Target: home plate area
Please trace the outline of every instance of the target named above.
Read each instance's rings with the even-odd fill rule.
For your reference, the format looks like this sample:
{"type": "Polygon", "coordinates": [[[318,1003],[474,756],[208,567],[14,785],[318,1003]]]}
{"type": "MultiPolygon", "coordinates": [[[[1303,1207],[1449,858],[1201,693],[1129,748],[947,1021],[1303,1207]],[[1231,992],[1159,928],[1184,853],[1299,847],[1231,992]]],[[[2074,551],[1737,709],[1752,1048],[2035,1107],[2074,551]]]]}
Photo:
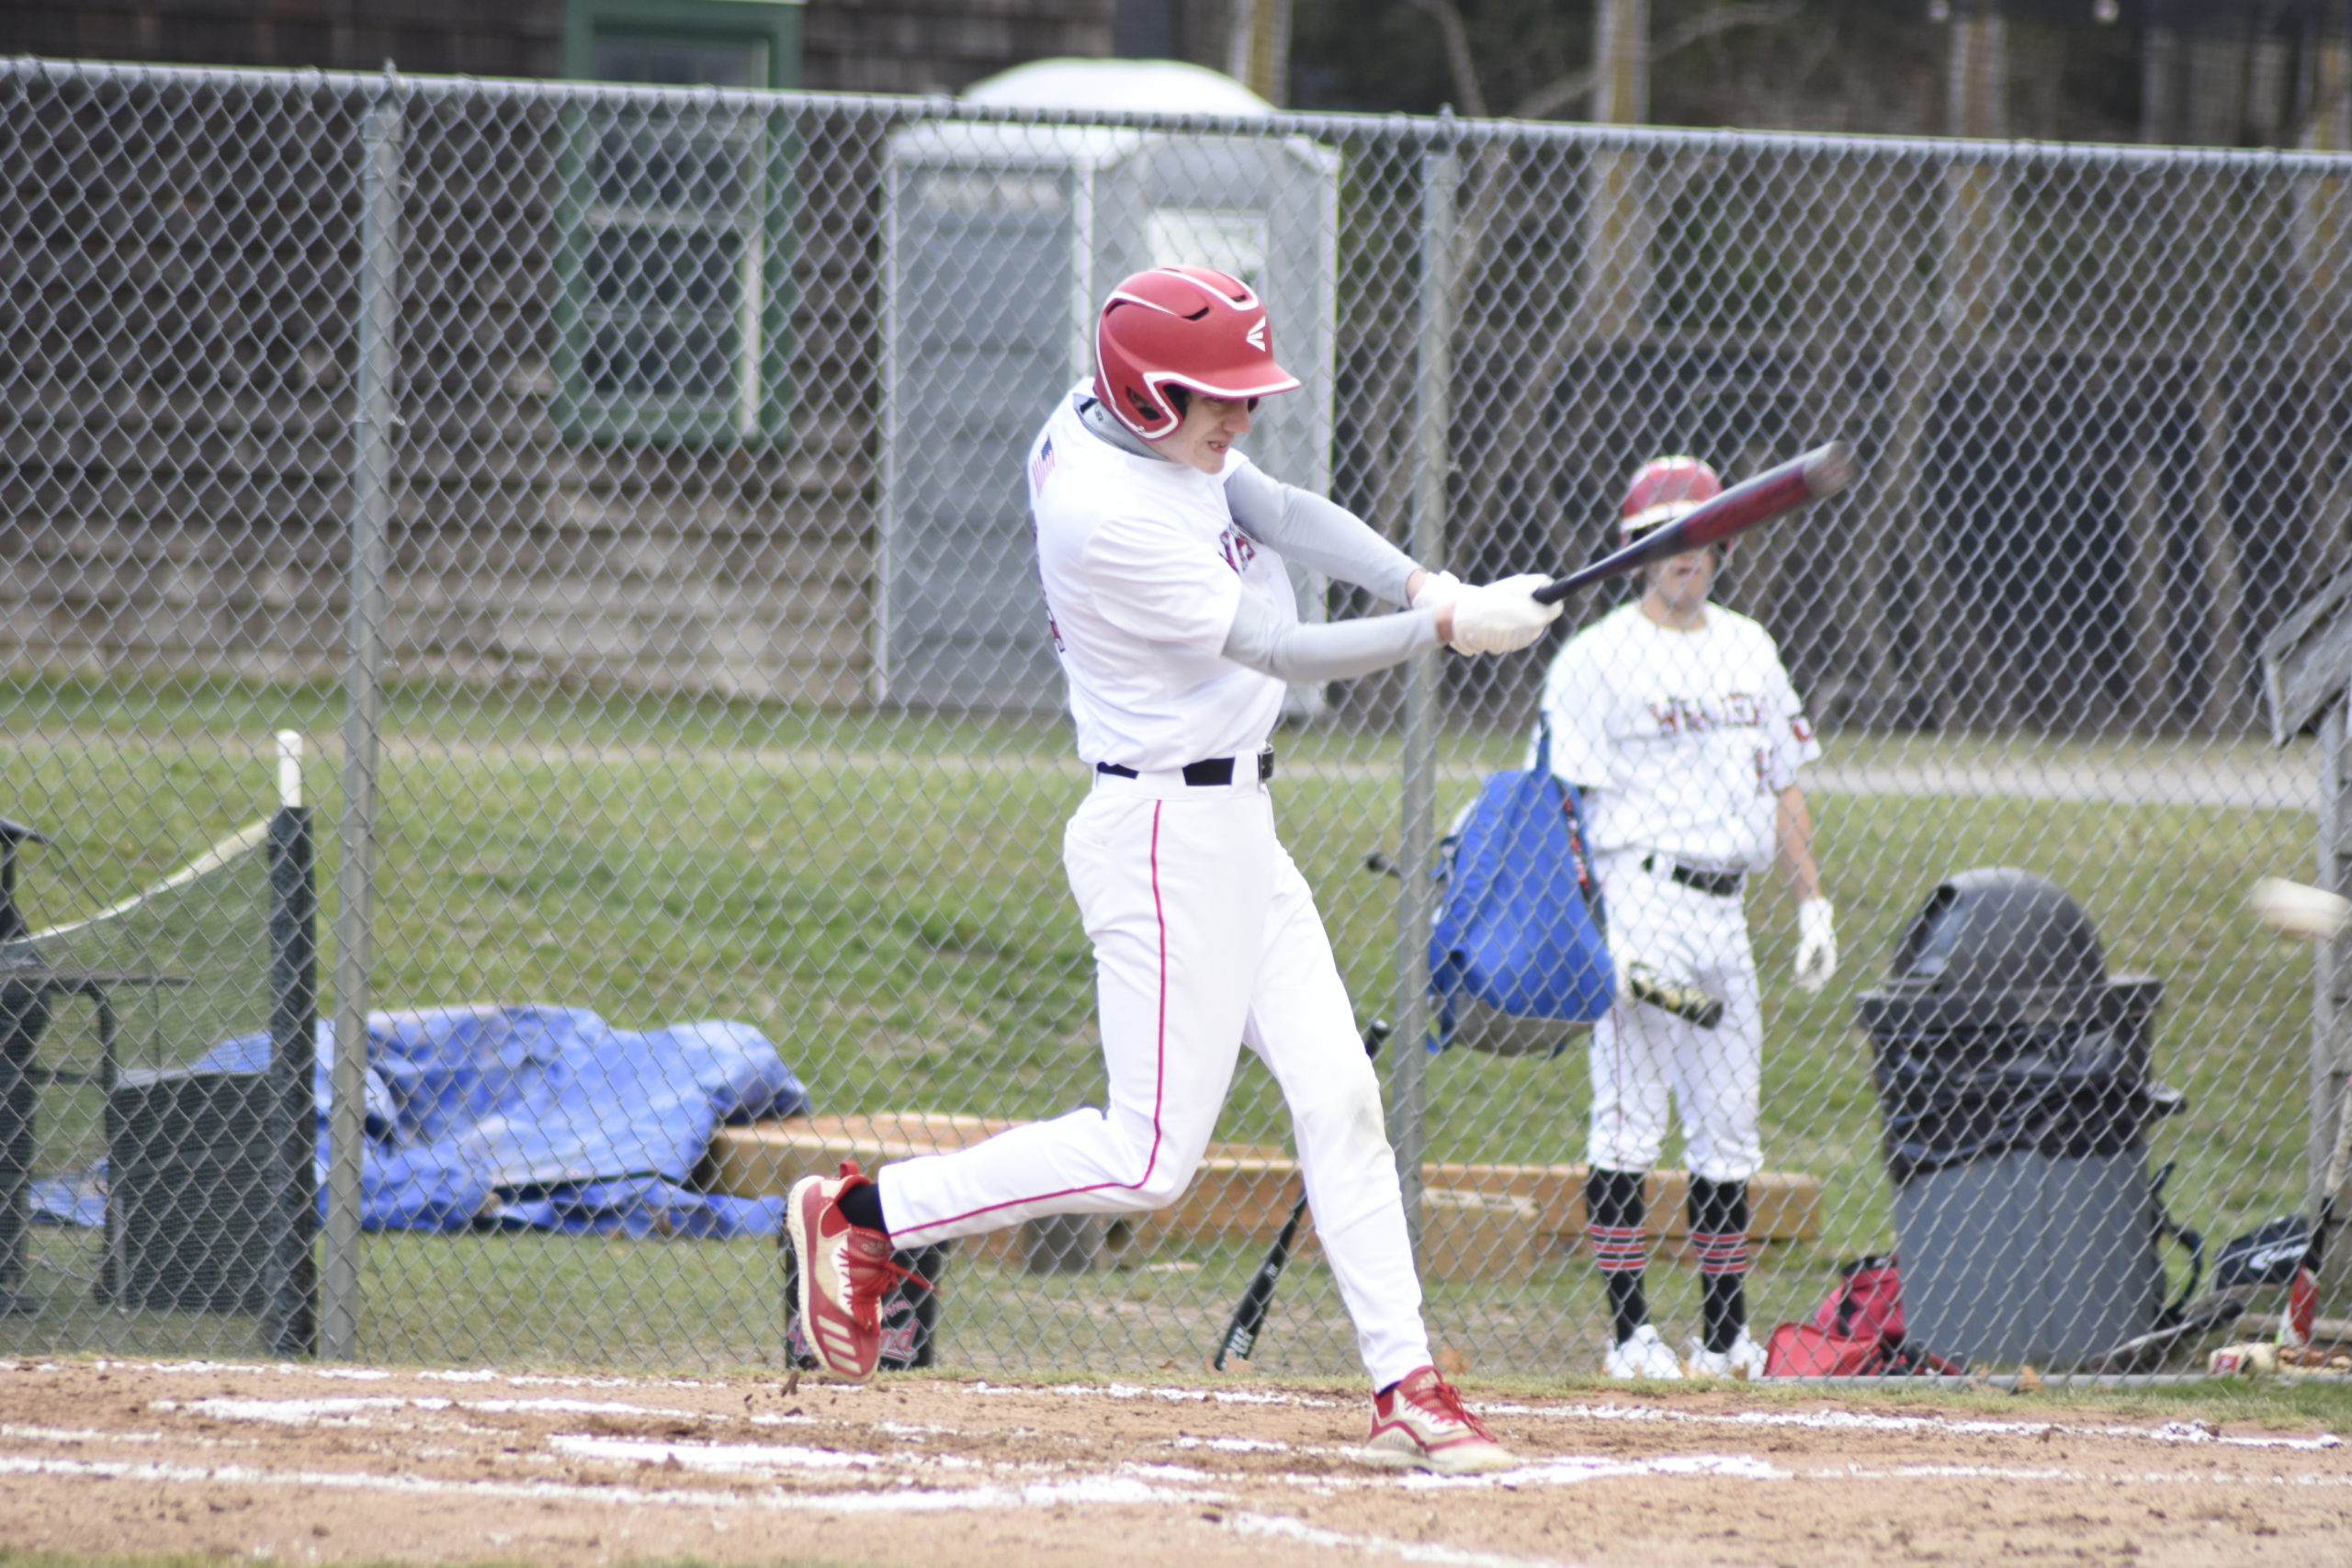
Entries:
{"type": "Polygon", "coordinates": [[[781,1562],[947,1564],[1404,1562],[1505,1568],[1539,1564],[1884,1564],[1898,1562],[2352,1563],[2352,1451],[2333,1436],[2022,1405],[2018,1415],[1871,1399],[1764,1398],[1736,1390],[1469,1397],[1525,1465],[1497,1475],[1450,1479],[1377,1468],[1361,1451],[1366,1401],[1336,1390],[1258,1383],[1005,1383],[915,1375],[859,1387],[752,1377],[686,1379],[81,1359],[0,1361],[0,1548],[88,1553],[197,1553],[293,1562],[781,1562]]]}

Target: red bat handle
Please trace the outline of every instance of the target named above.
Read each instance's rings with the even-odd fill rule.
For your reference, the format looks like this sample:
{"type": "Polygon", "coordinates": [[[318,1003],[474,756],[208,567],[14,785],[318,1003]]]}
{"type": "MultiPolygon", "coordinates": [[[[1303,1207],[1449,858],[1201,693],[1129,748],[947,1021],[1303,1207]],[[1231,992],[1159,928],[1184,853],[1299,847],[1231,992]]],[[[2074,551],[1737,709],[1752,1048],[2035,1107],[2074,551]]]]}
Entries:
{"type": "Polygon", "coordinates": [[[1770,518],[1837,492],[1848,483],[1855,470],[1851,451],[1843,442],[1832,442],[1736,485],[1673,523],[1652,531],[1600,560],[1533,591],[1538,603],[1553,604],[1590,582],[1713,544],[1770,518]]]}

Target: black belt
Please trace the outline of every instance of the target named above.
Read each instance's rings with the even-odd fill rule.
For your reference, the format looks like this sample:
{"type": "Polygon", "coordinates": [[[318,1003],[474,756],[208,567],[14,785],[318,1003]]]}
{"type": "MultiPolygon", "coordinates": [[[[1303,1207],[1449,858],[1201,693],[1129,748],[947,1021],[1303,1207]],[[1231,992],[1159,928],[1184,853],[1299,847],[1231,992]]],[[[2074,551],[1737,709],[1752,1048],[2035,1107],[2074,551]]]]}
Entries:
{"type": "MultiPolygon", "coordinates": [[[[1227,756],[1202,760],[1187,764],[1181,770],[1183,782],[1190,787],[1228,786],[1233,782],[1236,759],[1227,756]]],[[[1261,783],[1270,779],[1274,772],[1274,751],[1270,746],[1257,753],[1257,778],[1261,783]]],[[[1099,773],[1131,779],[1139,776],[1138,770],[1120,764],[1099,761],[1094,767],[1099,773]]]]}
{"type": "MultiPolygon", "coordinates": [[[[1716,871],[1673,863],[1668,874],[1673,881],[1700,892],[1716,897],[1731,897],[1741,893],[1746,873],[1738,871],[1716,871]]],[[[1657,856],[1646,856],[1641,863],[1645,872],[1655,872],[1657,856]]]]}

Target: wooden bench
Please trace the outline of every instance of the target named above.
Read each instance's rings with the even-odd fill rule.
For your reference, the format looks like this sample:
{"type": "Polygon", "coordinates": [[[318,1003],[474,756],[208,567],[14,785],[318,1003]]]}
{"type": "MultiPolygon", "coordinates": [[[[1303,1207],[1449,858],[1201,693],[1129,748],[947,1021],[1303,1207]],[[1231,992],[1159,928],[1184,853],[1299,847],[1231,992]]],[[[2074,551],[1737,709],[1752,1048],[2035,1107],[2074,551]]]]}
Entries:
{"type": "MultiPolygon", "coordinates": [[[[1424,1272],[1438,1279],[1524,1277],[1542,1253],[1574,1248],[1584,1231],[1584,1164],[1528,1165],[1430,1162],[1423,1166],[1422,1261],[1424,1272]]],[[[713,1190],[739,1196],[780,1195],[804,1175],[831,1175],[842,1159],[854,1158],[869,1173],[896,1159],[962,1148],[1017,1124],[1009,1121],[948,1113],[910,1111],[786,1119],[718,1130],[700,1176],[713,1190]]],[[[1265,1145],[1212,1144],[1186,1192],[1165,1210],[1115,1220],[1108,1248],[1116,1258],[1147,1256],[1164,1243],[1200,1239],[1270,1243],[1300,1190],[1297,1163],[1283,1149],[1265,1145]]],[[[1764,1242],[1811,1239],[1818,1235],[1819,1182],[1810,1176],[1760,1172],[1751,1184],[1752,1235],[1764,1242]]],[[[1686,1173],[1666,1169],[1652,1173],[1648,1187],[1651,1222],[1670,1258],[1686,1234],[1686,1173]]],[[[983,1257],[1012,1263],[1021,1255],[1018,1231],[1009,1228],[964,1243],[983,1257]]],[[[1303,1231],[1297,1252],[1309,1257],[1317,1250],[1311,1231],[1303,1231]]]]}

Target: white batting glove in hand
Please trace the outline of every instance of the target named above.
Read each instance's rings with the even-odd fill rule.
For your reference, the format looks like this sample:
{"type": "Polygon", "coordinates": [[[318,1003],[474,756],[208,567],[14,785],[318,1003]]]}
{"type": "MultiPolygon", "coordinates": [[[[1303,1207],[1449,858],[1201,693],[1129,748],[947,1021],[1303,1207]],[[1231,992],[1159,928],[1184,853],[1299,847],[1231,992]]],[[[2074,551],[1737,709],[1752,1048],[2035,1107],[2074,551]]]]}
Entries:
{"type": "Polygon", "coordinates": [[[1799,938],[1793,966],[1796,984],[1807,993],[1818,993],[1829,983],[1837,968],[1838,951],[1833,924],[1833,906],[1826,898],[1815,897],[1804,900],[1798,906],[1799,938]]]}
{"type": "Polygon", "coordinates": [[[1458,653],[1473,655],[1515,651],[1529,647],[1561,613],[1561,605],[1536,603],[1532,592],[1551,581],[1544,574],[1533,573],[1514,576],[1489,585],[1462,585],[1453,603],[1453,634],[1448,645],[1458,653]]]}
{"type": "Polygon", "coordinates": [[[1464,585],[1450,571],[1430,572],[1423,570],[1421,586],[1411,595],[1408,608],[1416,611],[1439,609],[1456,601],[1464,585]]]}

